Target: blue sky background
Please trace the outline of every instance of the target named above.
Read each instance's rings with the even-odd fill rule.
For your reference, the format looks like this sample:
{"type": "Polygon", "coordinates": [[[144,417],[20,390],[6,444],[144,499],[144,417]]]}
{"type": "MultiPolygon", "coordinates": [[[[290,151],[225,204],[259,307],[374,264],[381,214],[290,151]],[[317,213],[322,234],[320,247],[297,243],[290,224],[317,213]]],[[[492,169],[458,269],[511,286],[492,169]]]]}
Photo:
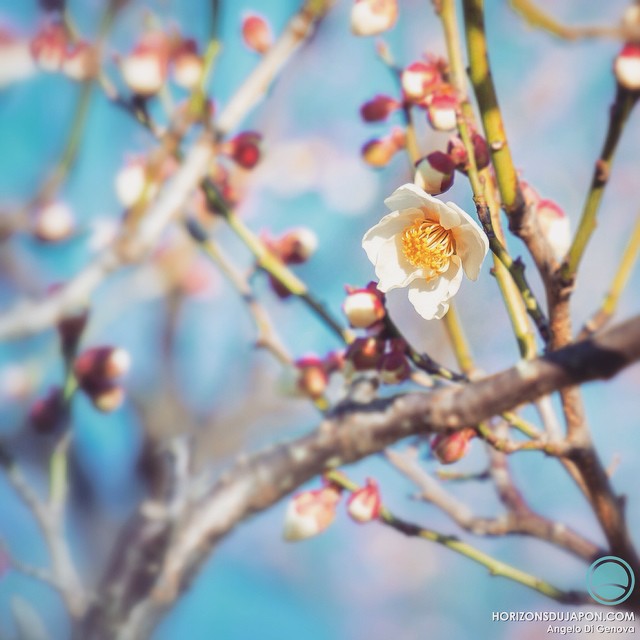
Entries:
{"type": "MultiPolygon", "coordinates": [[[[341,512],[335,525],[322,537],[294,545],[282,543],[280,533],[284,503],[242,525],[220,545],[189,591],[156,632],[155,639],[365,640],[448,638],[532,639],[540,636],[534,625],[491,624],[492,610],[561,609],[553,603],[426,542],[408,540],[379,525],[356,527],[341,512]]],[[[358,118],[359,105],[377,93],[393,91],[393,81],[375,56],[373,39],[356,39],[349,34],[349,2],[341,0],[309,47],[300,51],[246,125],[264,133],[265,159],[247,180],[240,214],[253,229],[278,232],[297,225],[311,226],[320,238],[319,252],[297,271],[335,312],[339,312],[345,284],[365,284],[374,274],[360,247],[360,237],[384,212],[383,199],[408,178],[406,159],[400,155],[384,171],[374,172],[361,163],[358,150],[367,138],[385,133],[390,125],[365,125],[358,118]]],[[[609,69],[619,45],[608,40],[567,44],[525,26],[504,2],[487,1],[491,60],[513,154],[524,178],[565,209],[575,228],[603,135],[615,86],[609,69]]],[[[214,409],[234,444],[251,448],[310,430],[319,418],[304,402],[281,396],[280,372],[267,355],[251,351],[252,325],[235,293],[213,274],[213,293],[189,301],[182,312],[175,358],[178,384],[196,414],[214,409]],[[242,414],[248,397],[261,420],[242,414]]],[[[0,211],[27,199],[59,152],[70,124],[78,88],[63,77],[40,75],[0,92],[0,211]]],[[[72,515],[68,528],[82,567],[94,577],[93,544],[107,544],[139,498],[134,466],[142,435],[131,404],[109,416],[97,415],[81,397],[74,404],[76,450],[104,514],[97,525],[72,515]]],[[[145,268],[114,277],[97,292],[86,344],[114,343],[129,349],[135,362],[129,383],[132,394],[152,393],[164,364],[158,347],[164,307],[157,293],[157,274],[145,268]]],[[[151,149],[151,139],[128,118],[95,94],[78,165],[60,194],[72,207],[81,225],[89,229],[96,219],[117,221],[120,215],[112,180],[127,155],[151,149]]],[[[637,154],[640,124],[636,113],[626,133],[602,207],[601,221],[588,250],[573,302],[577,327],[600,302],[638,211],[637,154]]],[[[640,496],[636,495],[640,446],[639,370],[635,367],[608,384],[590,384],[584,392],[595,439],[606,465],[620,453],[614,484],[629,495],[628,512],[633,533],[640,524],[640,496]]],[[[478,284],[464,282],[457,304],[480,366],[489,373],[512,364],[518,354],[487,263],[478,284]]],[[[554,463],[532,452],[513,459],[514,470],[533,507],[568,523],[600,543],[601,535],[580,496],[554,463]]],[[[278,33],[299,3],[292,0],[222,2],[223,49],[212,85],[216,102],[222,106],[258,60],[240,42],[239,27],[244,10],[262,11],[278,33]]],[[[76,273],[90,256],[86,235],[62,246],[45,247],[22,235],[0,249],[12,253],[37,292],[76,273]]],[[[583,588],[586,566],[536,541],[477,540],[478,547],[566,588],[583,588]]],[[[119,20],[110,42],[113,51],[129,49],[148,9],[203,43],[208,35],[209,3],[203,0],[134,2],[119,20]]],[[[400,20],[387,39],[398,63],[409,64],[424,52],[445,54],[438,23],[427,0],[401,0],[400,20]]],[[[259,282],[260,293],[293,354],[324,353],[338,346],[330,333],[293,300],[281,303],[259,282]]],[[[16,595],[34,604],[55,640],[67,638],[68,626],[58,597],[46,588],[13,572],[0,579],[0,638],[12,634],[10,602],[16,595]]],[[[431,507],[408,500],[412,487],[379,459],[371,459],[348,470],[357,481],[374,474],[391,509],[444,532],[459,533],[453,524],[431,507]]],[[[46,566],[47,556],[32,519],[0,478],[0,534],[17,558],[46,566]]],[[[53,333],[0,346],[0,369],[23,364],[34,368],[39,391],[61,378],[53,333]]],[[[453,365],[438,323],[419,320],[399,291],[389,297],[393,316],[416,345],[453,365]]],[[[570,24],[614,23],[628,4],[621,0],[548,0],[539,3],[570,24]]],[[[0,18],[28,35],[40,20],[35,0],[0,0],[0,18]]],[[[475,485],[457,488],[460,496],[487,516],[499,509],[490,488],[475,485]]],[[[83,32],[93,33],[102,1],[80,0],[68,4],[83,32]]],[[[22,428],[25,406],[0,398],[0,432],[9,433],[22,428]]],[[[620,318],[637,313],[640,278],[636,272],[620,305],[620,318]]],[[[471,210],[469,188],[460,177],[446,197],[471,210]]],[[[19,294],[6,278],[0,278],[0,309],[10,308],[19,294]]],[[[251,262],[244,249],[223,233],[228,252],[242,265],[251,262]]],[[[484,457],[478,442],[460,469],[481,469],[484,457]]],[[[424,152],[446,147],[446,136],[426,131],[424,152]]],[[[29,455],[28,475],[44,491],[44,480],[29,455]]],[[[232,452],[224,447],[215,453],[223,460],[232,452]]],[[[523,247],[515,240],[511,247],[517,255],[523,247]]]]}

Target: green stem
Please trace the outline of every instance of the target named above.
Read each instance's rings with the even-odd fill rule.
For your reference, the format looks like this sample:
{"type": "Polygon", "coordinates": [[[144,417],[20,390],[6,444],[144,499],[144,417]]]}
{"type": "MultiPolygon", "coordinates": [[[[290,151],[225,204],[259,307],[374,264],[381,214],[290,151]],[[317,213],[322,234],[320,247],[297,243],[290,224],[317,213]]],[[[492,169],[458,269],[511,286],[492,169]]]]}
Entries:
{"type": "MultiPolygon", "coordinates": [[[[452,535],[445,535],[398,518],[386,507],[382,505],[379,518],[381,522],[410,537],[417,537],[443,546],[463,556],[488,569],[490,574],[494,576],[500,576],[512,581],[523,585],[559,602],[570,604],[584,603],[587,595],[573,591],[564,591],[533,575],[525,572],[497,559],[452,535]]],[[[350,492],[356,491],[361,487],[348,479],[343,473],[334,471],[326,473],[324,477],[330,482],[350,492]]]]}
{"type": "Polygon", "coordinates": [[[596,227],[597,215],[604,191],[609,179],[612,164],[617,147],[630,114],[638,99],[638,94],[630,92],[618,87],[616,97],[610,112],[609,124],[602,151],[595,167],[579,226],[568,254],[562,266],[562,277],[565,282],[572,282],[575,277],[577,270],[590,238],[596,227]]]}
{"type": "Polygon", "coordinates": [[[472,354],[458,315],[453,303],[451,301],[448,312],[444,316],[444,324],[457,361],[460,368],[466,376],[471,376],[475,369],[472,354]]]}

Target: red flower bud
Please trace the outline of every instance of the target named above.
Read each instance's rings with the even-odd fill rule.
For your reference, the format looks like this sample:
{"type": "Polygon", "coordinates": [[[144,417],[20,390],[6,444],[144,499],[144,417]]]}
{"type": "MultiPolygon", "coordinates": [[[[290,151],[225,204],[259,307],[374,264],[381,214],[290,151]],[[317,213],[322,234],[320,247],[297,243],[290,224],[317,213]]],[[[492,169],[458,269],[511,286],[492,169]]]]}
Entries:
{"type": "Polygon", "coordinates": [[[362,105],[360,112],[362,119],[366,122],[376,122],[386,120],[389,115],[401,107],[401,103],[392,97],[384,95],[378,95],[362,105]]]}
{"type": "Polygon", "coordinates": [[[59,387],[52,387],[45,396],[35,401],[29,412],[29,421],[31,425],[38,433],[45,434],[49,434],[55,431],[61,426],[66,414],[62,391],[59,387]]]}
{"type": "Polygon", "coordinates": [[[361,152],[364,160],[370,165],[377,168],[381,168],[386,166],[397,152],[403,148],[406,142],[406,135],[402,129],[395,128],[388,136],[368,141],[363,147],[361,152]]]}
{"type": "Polygon", "coordinates": [[[384,305],[384,295],[376,289],[374,283],[374,288],[356,289],[349,287],[346,289],[348,294],[343,304],[343,310],[351,326],[355,328],[359,328],[368,329],[385,317],[386,313],[384,305]]]}
{"type": "Polygon", "coordinates": [[[411,373],[411,369],[406,356],[403,350],[393,350],[388,353],[384,354],[380,359],[377,366],[382,382],[386,384],[397,384],[408,379],[411,373]]]}
{"type": "Polygon", "coordinates": [[[171,49],[169,40],[163,32],[153,32],[145,34],[129,55],[120,60],[120,68],[124,81],[132,92],[140,96],[147,97],[155,95],[162,87],[167,79],[169,59],[171,49]]]}
{"type": "Polygon", "coordinates": [[[257,165],[261,157],[261,151],[260,146],[262,138],[261,134],[251,131],[247,131],[239,134],[221,146],[221,152],[228,156],[237,164],[245,169],[252,169],[257,165]]]}
{"type": "Polygon", "coordinates": [[[541,231],[549,243],[557,260],[561,260],[567,253],[571,245],[571,232],[569,220],[565,213],[556,203],[551,200],[545,199],[540,199],[535,207],[535,214],[541,231]]]}
{"type": "Polygon", "coordinates": [[[414,180],[416,185],[426,192],[432,195],[438,195],[448,190],[453,185],[455,170],[455,163],[448,154],[440,151],[435,151],[420,160],[416,164],[416,170],[414,180]]]}
{"type": "Polygon", "coordinates": [[[273,44],[273,37],[271,29],[267,21],[261,16],[257,14],[249,14],[243,19],[242,26],[242,35],[245,45],[250,49],[258,53],[263,54],[267,52],[273,44]]]}
{"type": "Polygon", "coordinates": [[[466,428],[452,433],[440,433],[433,437],[431,444],[431,450],[436,459],[443,464],[450,464],[458,461],[465,456],[468,451],[471,439],[475,437],[476,433],[474,429],[470,428],[466,428]]]}
{"type": "Polygon", "coordinates": [[[91,392],[87,392],[94,406],[100,411],[104,413],[110,413],[120,408],[124,401],[125,393],[122,387],[116,384],[108,384],[101,388],[94,388],[91,392]]]}
{"type": "Polygon", "coordinates": [[[440,88],[429,96],[426,102],[427,114],[428,121],[432,128],[439,131],[446,131],[455,130],[457,123],[457,118],[458,100],[454,92],[448,88],[440,88]]]}
{"type": "Polygon", "coordinates": [[[96,51],[89,43],[84,41],[78,43],[67,52],[62,66],[62,70],[67,77],[80,82],[85,81],[95,76],[98,70],[98,63],[96,51]]]}
{"type": "Polygon", "coordinates": [[[110,386],[117,379],[125,375],[129,370],[131,362],[129,353],[121,348],[106,346],[104,347],[96,347],[85,350],[75,361],[73,369],[80,386],[89,393],[110,391],[110,386]]]}
{"type": "Polygon", "coordinates": [[[195,89],[200,81],[204,68],[204,63],[202,57],[198,55],[197,45],[194,40],[183,40],[174,50],[172,55],[173,71],[173,76],[176,84],[186,89],[191,91],[195,89]]]}
{"type": "Polygon", "coordinates": [[[365,338],[358,338],[351,343],[347,348],[345,354],[345,369],[355,371],[364,371],[376,368],[384,351],[384,344],[374,336],[365,338]]]}
{"type": "Polygon", "coordinates": [[[328,385],[329,376],[326,370],[325,363],[320,359],[314,356],[307,356],[296,361],[295,365],[298,370],[298,387],[301,392],[313,399],[318,399],[322,397],[328,385]]]}
{"type": "Polygon", "coordinates": [[[406,99],[412,102],[419,103],[424,101],[442,82],[442,76],[439,68],[436,63],[430,62],[419,61],[411,64],[402,71],[401,78],[401,85],[406,99]]]}
{"type": "Polygon", "coordinates": [[[631,91],[636,91],[640,90],[640,43],[633,42],[625,44],[623,48],[614,61],[614,74],[619,85],[624,88],[631,91]]]}
{"type": "Polygon", "coordinates": [[[273,252],[286,264],[301,264],[306,262],[316,251],[318,244],[317,236],[313,231],[307,228],[301,227],[287,232],[277,240],[265,240],[273,252]]]}
{"type": "Polygon", "coordinates": [[[379,518],[381,507],[381,498],[378,486],[375,480],[367,477],[365,486],[353,492],[350,496],[347,502],[347,509],[348,513],[353,520],[359,523],[366,523],[379,518]]]}
{"type": "Polygon", "coordinates": [[[31,52],[34,60],[39,67],[45,71],[54,72],[60,71],[66,57],[68,42],[67,34],[63,24],[57,21],[55,22],[49,22],[40,28],[31,42],[31,52]]]}

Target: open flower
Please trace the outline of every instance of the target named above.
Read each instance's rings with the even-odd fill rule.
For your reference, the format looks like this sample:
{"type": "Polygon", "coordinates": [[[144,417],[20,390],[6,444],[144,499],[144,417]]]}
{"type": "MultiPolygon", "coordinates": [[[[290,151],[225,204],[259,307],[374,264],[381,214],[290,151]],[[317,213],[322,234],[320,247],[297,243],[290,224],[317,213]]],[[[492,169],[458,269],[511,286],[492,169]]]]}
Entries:
{"type": "Polygon", "coordinates": [[[409,287],[408,297],[418,313],[425,319],[442,318],[449,308],[448,302],[456,293],[460,286],[463,272],[472,280],[477,279],[484,258],[488,250],[488,239],[472,218],[452,202],[444,203],[429,195],[414,184],[405,184],[397,189],[384,203],[392,211],[366,233],[361,244],[374,266],[379,281],[378,289],[385,293],[395,288],[409,287]]]}

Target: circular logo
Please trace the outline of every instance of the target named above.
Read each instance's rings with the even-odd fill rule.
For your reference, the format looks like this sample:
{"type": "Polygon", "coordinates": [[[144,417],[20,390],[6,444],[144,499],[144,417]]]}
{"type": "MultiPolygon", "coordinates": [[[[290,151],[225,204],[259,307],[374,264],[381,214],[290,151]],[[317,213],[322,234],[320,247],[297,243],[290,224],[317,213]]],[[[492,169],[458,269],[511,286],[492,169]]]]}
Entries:
{"type": "Polygon", "coordinates": [[[620,604],[629,598],[635,586],[635,576],[629,564],[625,561],[615,556],[606,556],[595,561],[588,569],[586,582],[589,593],[594,600],[601,604],[611,606],[620,604]]]}

